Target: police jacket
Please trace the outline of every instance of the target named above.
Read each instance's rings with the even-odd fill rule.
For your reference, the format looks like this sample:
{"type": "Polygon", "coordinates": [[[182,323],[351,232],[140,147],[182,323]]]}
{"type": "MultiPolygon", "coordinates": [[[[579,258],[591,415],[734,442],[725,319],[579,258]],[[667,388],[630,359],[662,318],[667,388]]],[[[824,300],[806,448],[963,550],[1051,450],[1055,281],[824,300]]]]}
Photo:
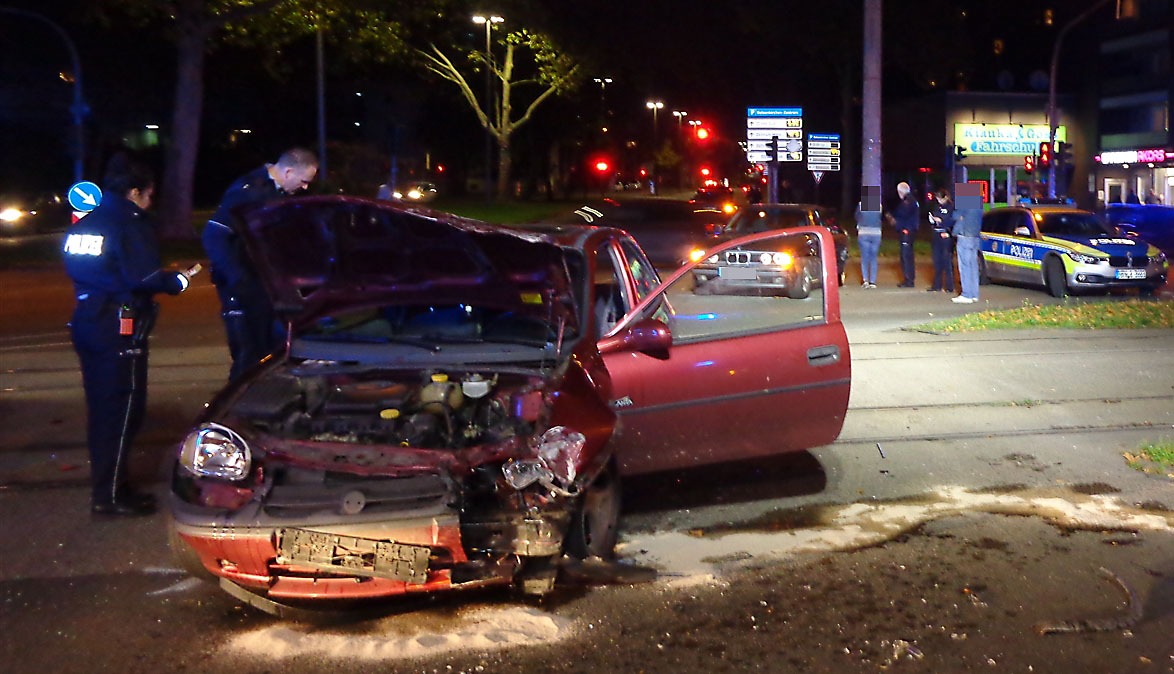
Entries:
{"type": "Polygon", "coordinates": [[[122,196],[106,195],[98,207],[68,230],[62,248],[66,272],[73,282],[78,301],[95,300],[113,306],[129,305],[144,308],[150,307],[152,295],[162,292],[178,294],[187,287],[188,279],[181,272],[162,270],[155,229],[149,217],[131,201],[122,196]]]}
{"type": "Polygon", "coordinates": [[[944,204],[936,201],[935,199],[930,209],[930,214],[935,217],[939,218],[940,222],[929,221],[935,234],[950,234],[954,225],[954,206],[952,202],[948,201],[944,204]]]}
{"type": "Polygon", "coordinates": [[[917,233],[920,217],[920,205],[911,193],[903,198],[892,211],[895,229],[899,232],[902,230],[908,230],[911,235],[917,233]]]}
{"type": "Polygon", "coordinates": [[[203,230],[202,242],[212,266],[212,281],[234,295],[264,293],[255,275],[251,261],[238,234],[238,228],[242,226],[236,212],[242,205],[266,201],[286,195],[276,185],[268,172],[269,165],[265,165],[237,179],[226,191],[219,206],[203,230]]]}

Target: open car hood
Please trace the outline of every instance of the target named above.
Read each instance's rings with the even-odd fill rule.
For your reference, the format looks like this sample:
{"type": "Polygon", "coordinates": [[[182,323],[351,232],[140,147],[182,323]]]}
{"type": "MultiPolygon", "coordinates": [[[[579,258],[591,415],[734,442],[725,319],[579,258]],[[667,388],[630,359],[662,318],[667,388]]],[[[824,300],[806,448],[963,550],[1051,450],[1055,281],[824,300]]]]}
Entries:
{"type": "Polygon", "coordinates": [[[343,309],[383,305],[419,305],[469,303],[523,314],[576,327],[575,304],[562,249],[545,235],[508,229],[421,208],[346,196],[301,197],[260,206],[243,212],[245,244],[279,315],[297,326],[343,309]]]}

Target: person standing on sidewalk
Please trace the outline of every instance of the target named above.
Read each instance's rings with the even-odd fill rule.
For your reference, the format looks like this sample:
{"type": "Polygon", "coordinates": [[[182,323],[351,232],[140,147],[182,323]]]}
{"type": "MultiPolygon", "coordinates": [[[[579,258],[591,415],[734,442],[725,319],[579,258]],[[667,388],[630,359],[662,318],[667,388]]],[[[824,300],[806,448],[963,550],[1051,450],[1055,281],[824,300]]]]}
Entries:
{"type": "Polygon", "coordinates": [[[302,148],[293,148],[283,153],[276,163],[264,165],[239,178],[227,189],[217,209],[202,231],[202,242],[212,266],[212,279],[219,297],[232,362],[228,380],[234,381],[273,350],[279,341],[279,334],[270,300],[256,273],[237,231],[240,226],[236,212],[242,205],[277,199],[306,189],[317,173],[318,161],[314,153],[302,148]]]}
{"type": "Polygon", "coordinates": [[[156,512],[153,495],[133,490],[128,483],[130,446],[139,431],[145,410],[147,391],[148,341],[158,310],[152,296],[163,291],[176,296],[188,287],[189,276],[199,271],[198,264],[184,272],[162,270],[154,226],[145,211],[153,200],[154,180],[150,169],[121,153],[111,158],[101,184],[105,192],[100,204],[68,230],[62,247],[65,269],[75,286],[76,306],[69,325],[72,342],[80,361],[87,413],[87,442],[91,466],[91,512],[103,516],[142,516],[156,512]]]}
{"type": "Polygon", "coordinates": [[[954,292],[954,269],[952,228],[954,224],[954,206],[948,190],[941,188],[935,192],[936,204],[932,204],[928,217],[932,230],[933,279],[927,291],[939,291],[954,292]]]}
{"type": "Polygon", "coordinates": [[[882,234],[881,221],[880,186],[863,186],[862,197],[857,207],[856,216],[858,243],[861,258],[862,288],[875,290],[878,266],[878,257],[882,234]]]}
{"type": "Polygon", "coordinates": [[[888,218],[898,233],[900,248],[900,260],[903,278],[898,287],[907,288],[915,288],[915,263],[913,246],[917,231],[920,217],[920,205],[912,194],[910,186],[907,182],[899,182],[896,188],[899,201],[891,211],[888,218]]]}
{"type": "Polygon", "coordinates": [[[978,302],[979,284],[978,259],[980,253],[980,236],[983,213],[981,190],[980,185],[973,183],[957,183],[954,190],[957,196],[953,230],[956,241],[956,247],[961,287],[961,294],[952,298],[952,302],[967,304],[978,302]]]}

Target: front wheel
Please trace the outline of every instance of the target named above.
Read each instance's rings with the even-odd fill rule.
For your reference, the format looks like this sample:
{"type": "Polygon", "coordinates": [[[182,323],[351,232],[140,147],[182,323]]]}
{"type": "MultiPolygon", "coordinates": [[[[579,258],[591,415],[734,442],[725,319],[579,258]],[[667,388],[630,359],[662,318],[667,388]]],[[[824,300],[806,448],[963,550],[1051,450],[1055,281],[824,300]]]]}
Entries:
{"type": "Polygon", "coordinates": [[[800,272],[796,284],[788,288],[786,292],[787,296],[792,299],[807,299],[810,295],[813,285],[812,279],[805,266],[800,272]]]}
{"type": "Polygon", "coordinates": [[[595,557],[612,559],[617,541],[621,499],[620,478],[613,461],[592,483],[583,493],[573,513],[567,535],[564,541],[564,551],[570,556],[581,560],[595,557]]]}
{"type": "Polygon", "coordinates": [[[1068,295],[1068,291],[1065,273],[1063,263],[1053,258],[1045,261],[1044,272],[1046,286],[1051,296],[1058,298],[1062,298],[1068,295]]]}

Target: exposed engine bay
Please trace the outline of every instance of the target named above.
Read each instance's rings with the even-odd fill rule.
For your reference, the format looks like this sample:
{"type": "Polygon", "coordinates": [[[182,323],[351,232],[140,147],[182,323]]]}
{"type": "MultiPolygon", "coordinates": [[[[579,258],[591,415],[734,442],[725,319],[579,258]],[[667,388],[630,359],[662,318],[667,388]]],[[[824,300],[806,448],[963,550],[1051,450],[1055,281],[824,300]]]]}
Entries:
{"type": "Polygon", "coordinates": [[[309,441],[394,445],[426,449],[458,449],[532,434],[543,409],[542,378],[526,373],[425,370],[393,371],[382,369],[345,370],[315,360],[299,364],[293,371],[280,371],[252,383],[233,406],[233,412],[259,431],[281,438],[309,441]]]}

